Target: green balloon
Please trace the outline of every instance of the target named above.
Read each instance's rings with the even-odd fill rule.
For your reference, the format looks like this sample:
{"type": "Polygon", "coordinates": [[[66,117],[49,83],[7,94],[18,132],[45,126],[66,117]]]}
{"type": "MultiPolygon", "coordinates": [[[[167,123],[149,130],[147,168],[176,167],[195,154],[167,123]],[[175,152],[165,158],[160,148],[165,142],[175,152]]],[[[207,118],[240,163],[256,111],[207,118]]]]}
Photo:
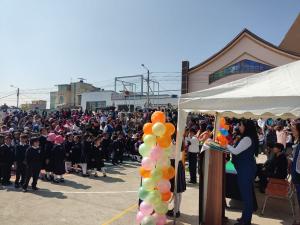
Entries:
{"type": "Polygon", "coordinates": [[[149,193],[145,200],[148,203],[154,205],[158,205],[161,201],[161,195],[159,191],[155,190],[154,190],[150,192],[149,193]]]}
{"type": "Polygon", "coordinates": [[[168,204],[163,202],[162,203],[154,206],[154,209],[156,213],[161,214],[166,214],[168,211],[168,204]]]}
{"type": "Polygon", "coordinates": [[[163,155],[166,157],[170,157],[170,156],[172,153],[172,148],[170,147],[168,148],[163,150],[163,155]]]}
{"type": "Polygon", "coordinates": [[[152,216],[145,216],[141,222],[141,225],[156,225],[155,218],[152,216]]]}
{"type": "Polygon", "coordinates": [[[139,190],[138,194],[139,198],[139,199],[144,200],[146,199],[149,194],[149,191],[145,189],[142,187],[140,187],[139,190]]]}
{"type": "Polygon", "coordinates": [[[143,143],[143,144],[140,145],[139,150],[140,155],[144,157],[148,157],[150,155],[151,147],[143,143]]]}
{"type": "Polygon", "coordinates": [[[146,178],[144,179],[143,179],[142,183],[142,187],[145,189],[150,191],[154,189],[156,184],[155,185],[155,181],[151,178],[146,178]]]}
{"type": "Polygon", "coordinates": [[[157,167],[151,171],[151,178],[155,181],[157,181],[161,179],[163,175],[162,169],[161,167],[157,167]]]}

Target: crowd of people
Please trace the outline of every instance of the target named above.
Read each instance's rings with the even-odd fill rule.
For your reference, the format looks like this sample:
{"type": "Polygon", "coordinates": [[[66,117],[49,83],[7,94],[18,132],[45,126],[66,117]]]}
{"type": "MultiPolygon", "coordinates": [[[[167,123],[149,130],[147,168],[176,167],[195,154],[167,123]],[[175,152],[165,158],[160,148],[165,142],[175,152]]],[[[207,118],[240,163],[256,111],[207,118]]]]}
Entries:
{"type": "MultiPolygon", "coordinates": [[[[98,112],[85,112],[67,109],[49,113],[25,112],[17,110],[6,112],[2,115],[0,135],[0,180],[3,185],[11,185],[11,171],[15,170],[15,188],[22,188],[26,193],[29,181],[32,177],[32,189],[37,190],[37,181],[39,177],[46,181],[58,183],[64,182],[64,173],[80,173],[84,176],[98,176],[98,170],[106,176],[105,166],[104,162],[111,162],[114,166],[123,162],[125,156],[133,160],[141,160],[138,150],[143,141],[143,125],[150,120],[153,110],[143,110],[130,113],[113,110],[102,110],[98,112]]],[[[292,180],[295,185],[300,204],[300,167],[299,144],[300,124],[298,120],[284,120],[280,119],[274,120],[243,120],[226,118],[226,122],[229,127],[228,142],[227,148],[231,154],[227,154],[227,161],[231,160],[236,169],[241,197],[244,204],[243,213],[237,224],[250,224],[253,211],[257,210],[257,205],[253,187],[254,180],[256,181],[260,191],[264,193],[270,178],[286,179],[288,174],[292,174],[292,180]],[[260,154],[266,154],[267,162],[258,165],[254,159],[260,154]]],[[[213,139],[215,125],[213,116],[197,114],[189,114],[187,124],[183,148],[183,155],[187,155],[190,177],[190,183],[197,183],[197,168],[200,172],[199,159],[199,154],[204,143],[209,139],[213,139]]],[[[165,112],[167,120],[176,126],[177,120],[177,110],[165,109],[159,109],[165,112]]],[[[184,169],[186,157],[182,157],[181,165],[183,172],[180,180],[183,184],[176,185],[185,187],[185,180],[184,169]]],[[[178,214],[180,208],[175,206],[178,214]]],[[[181,188],[183,193],[186,188],[181,188]]]]}
{"type": "MultiPolygon", "coordinates": [[[[64,182],[64,173],[81,173],[84,177],[93,175],[98,176],[98,171],[102,171],[104,178],[106,174],[104,161],[110,162],[114,165],[123,163],[124,156],[128,156],[133,160],[139,160],[140,158],[138,151],[139,146],[142,142],[143,125],[151,116],[151,111],[147,112],[139,111],[132,113],[119,112],[113,109],[107,110],[102,110],[96,113],[85,111],[67,109],[48,113],[45,111],[41,113],[35,112],[26,112],[18,110],[6,111],[2,114],[0,137],[0,179],[2,186],[11,185],[11,172],[15,171],[16,178],[14,183],[16,188],[22,188],[26,193],[29,181],[32,177],[32,189],[37,191],[37,181],[39,177],[44,180],[57,183],[64,182]]],[[[165,111],[168,116],[168,121],[176,121],[176,113],[168,109],[165,111]]]]}
{"type": "MultiPolygon", "coordinates": [[[[266,119],[250,120],[242,119],[242,120],[226,118],[226,122],[229,126],[229,133],[227,137],[228,144],[226,148],[231,153],[226,155],[227,161],[231,160],[237,172],[237,182],[241,198],[244,205],[242,216],[238,221],[237,225],[251,224],[252,213],[258,209],[254,190],[254,183],[256,182],[260,192],[264,193],[269,181],[272,179],[287,179],[290,173],[295,186],[299,204],[300,205],[300,159],[299,155],[300,147],[299,143],[300,127],[300,120],[266,119]],[[255,159],[260,154],[265,154],[267,159],[264,163],[256,163],[255,159]]],[[[185,145],[188,155],[190,179],[190,183],[197,183],[197,159],[204,143],[209,139],[213,139],[214,118],[207,116],[191,114],[186,132],[185,145]]],[[[198,168],[200,172],[200,164],[198,168]]]]}

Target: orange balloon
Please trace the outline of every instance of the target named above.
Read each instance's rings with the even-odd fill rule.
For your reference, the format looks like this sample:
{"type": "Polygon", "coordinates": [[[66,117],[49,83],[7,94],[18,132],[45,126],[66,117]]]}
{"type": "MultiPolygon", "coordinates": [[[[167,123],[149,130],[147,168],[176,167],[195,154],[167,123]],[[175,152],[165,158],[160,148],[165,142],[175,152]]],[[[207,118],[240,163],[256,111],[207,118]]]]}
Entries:
{"type": "Polygon", "coordinates": [[[221,118],[220,119],[220,126],[224,127],[226,125],[226,121],[224,117],[223,117],[221,118]]]}
{"type": "Polygon", "coordinates": [[[144,123],[143,130],[144,134],[152,134],[152,128],[153,124],[151,123],[146,123],[145,125],[144,123]]]}
{"type": "Polygon", "coordinates": [[[169,135],[165,135],[161,137],[157,137],[157,143],[160,147],[165,148],[169,147],[170,146],[172,141],[170,136],[169,135]]]}
{"type": "Polygon", "coordinates": [[[166,118],[164,113],[160,111],[157,111],[153,113],[151,117],[151,119],[152,123],[161,122],[161,123],[165,123],[166,118]]]}
{"type": "Polygon", "coordinates": [[[168,168],[167,167],[163,167],[162,170],[163,176],[162,177],[167,180],[169,180],[169,175],[168,168]]]}
{"type": "Polygon", "coordinates": [[[149,178],[151,175],[151,171],[146,170],[142,167],[140,167],[139,171],[140,169],[140,175],[144,178],[149,178]]]}
{"type": "Polygon", "coordinates": [[[175,132],[175,126],[171,123],[167,123],[165,124],[166,130],[166,134],[170,135],[170,136],[174,134],[175,132]]]}
{"type": "Polygon", "coordinates": [[[175,168],[172,166],[171,165],[168,169],[169,180],[170,179],[171,179],[175,177],[175,168]]]}
{"type": "Polygon", "coordinates": [[[172,196],[172,193],[171,192],[167,192],[165,193],[161,193],[161,197],[162,201],[166,201],[165,202],[170,200],[172,196]]]}

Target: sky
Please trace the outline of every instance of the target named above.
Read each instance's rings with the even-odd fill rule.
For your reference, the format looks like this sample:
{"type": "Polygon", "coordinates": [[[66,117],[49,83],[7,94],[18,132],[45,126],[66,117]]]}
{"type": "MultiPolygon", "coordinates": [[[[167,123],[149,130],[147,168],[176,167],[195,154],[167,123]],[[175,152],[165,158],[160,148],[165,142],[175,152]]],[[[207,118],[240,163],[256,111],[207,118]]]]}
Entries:
{"type": "MultiPolygon", "coordinates": [[[[88,82],[105,89],[114,89],[114,77],[141,74],[145,73],[145,69],[140,66],[143,62],[151,72],[151,78],[160,81],[162,90],[179,90],[181,65],[182,60],[189,60],[191,66],[198,64],[222,48],[238,34],[243,28],[247,28],[264,39],[274,44],[278,45],[300,11],[300,1],[290,0],[196,0],[0,0],[0,104],[7,103],[11,105],[16,103],[15,88],[10,85],[20,88],[21,103],[27,102],[33,99],[44,99],[49,100],[49,91],[55,90],[55,85],[75,81],[80,77],[86,78],[88,82]]],[[[168,91],[168,95],[177,91],[168,91]]]]}

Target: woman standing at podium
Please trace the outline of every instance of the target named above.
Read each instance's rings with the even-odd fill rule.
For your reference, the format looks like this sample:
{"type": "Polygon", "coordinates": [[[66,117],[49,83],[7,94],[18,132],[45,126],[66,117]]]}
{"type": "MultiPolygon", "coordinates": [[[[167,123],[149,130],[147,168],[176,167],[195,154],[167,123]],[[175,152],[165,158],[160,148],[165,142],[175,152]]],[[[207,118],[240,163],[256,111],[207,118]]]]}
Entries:
{"type": "Polygon", "coordinates": [[[239,143],[235,147],[228,145],[227,147],[229,151],[234,155],[232,160],[237,171],[237,179],[240,192],[243,203],[243,207],[242,216],[235,225],[250,225],[252,218],[252,214],[254,210],[253,189],[253,185],[255,177],[256,171],[256,164],[254,156],[258,149],[259,144],[257,132],[255,124],[252,120],[241,120],[239,124],[239,130],[241,135],[241,139],[239,143]]]}

